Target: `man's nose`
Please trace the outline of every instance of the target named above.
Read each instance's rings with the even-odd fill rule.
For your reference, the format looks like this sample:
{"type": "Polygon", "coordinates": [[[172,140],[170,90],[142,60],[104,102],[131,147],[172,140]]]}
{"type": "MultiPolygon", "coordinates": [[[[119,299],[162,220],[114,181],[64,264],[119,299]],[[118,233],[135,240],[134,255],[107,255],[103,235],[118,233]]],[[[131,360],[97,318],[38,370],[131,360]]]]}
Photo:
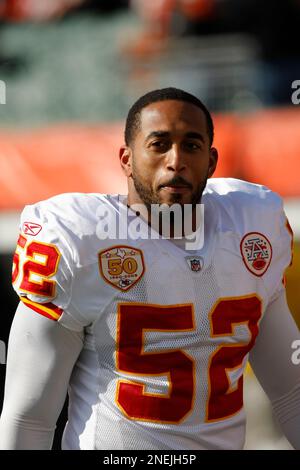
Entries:
{"type": "Polygon", "coordinates": [[[186,164],[184,154],[176,144],[174,144],[170,149],[167,155],[167,169],[168,169],[175,172],[180,172],[186,168],[186,164]]]}

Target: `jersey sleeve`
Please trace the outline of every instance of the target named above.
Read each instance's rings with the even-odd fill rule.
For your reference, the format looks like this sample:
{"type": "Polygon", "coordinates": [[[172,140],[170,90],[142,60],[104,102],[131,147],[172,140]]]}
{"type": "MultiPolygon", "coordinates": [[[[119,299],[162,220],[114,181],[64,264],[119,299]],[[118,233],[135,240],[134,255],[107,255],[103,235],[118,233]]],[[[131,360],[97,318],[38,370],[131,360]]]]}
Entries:
{"type": "Polygon", "coordinates": [[[13,271],[12,276],[13,286],[22,301],[33,310],[42,315],[56,321],[73,330],[80,331],[84,326],[80,320],[80,316],[72,302],[72,290],[76,267],[76,258],[75,245],[70,231],[64,221],[58,218],[50,203],[44,201],[37,204],[25,207],[21,215],[20,226],[20,232],[13,260],[13,271]]]}
{"type": "Polygon", "coordinates": [[[282,198],[276,193],[264,186],[230,178],[210,179],[208,186],[208,191],[221,210],[220,221],[222,232],[235,232],[239,240],[241,254],[244,264],[244,268],[251,272],[257,282],[263,284],[268,304],[277,298],[285,288],[285,271],[291,263],[293,239],[292,231],[284,211],[282,198]],[[263,258],[267,263],[267,267],[263,272],[255,268],[253,261],[263,253],[263,258]]]}

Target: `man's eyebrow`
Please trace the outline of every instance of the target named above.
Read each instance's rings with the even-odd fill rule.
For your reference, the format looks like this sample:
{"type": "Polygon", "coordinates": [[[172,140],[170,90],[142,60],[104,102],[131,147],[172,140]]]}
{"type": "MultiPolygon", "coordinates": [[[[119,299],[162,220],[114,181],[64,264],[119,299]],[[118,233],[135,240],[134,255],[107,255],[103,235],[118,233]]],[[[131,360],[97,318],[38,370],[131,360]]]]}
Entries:
{"type": "MultiPolygon", "coordinates": [[[[168,137],[170,136],[170,132],[166,131],[152,131],[146,138],[146,140],[148,140],[155,137],[160,138],[164,137],[168,137]]],[[[199,133],[194,131],[190,131],[185,134],[185,137],[190,138],[192,138],[200,140],[204,143],[205,143],[205,140],[202,134],[199,133]]]]}
{"type": "Polygon", "coordinates": [[[192,138],[200,140],[204,143],[205,143],[205,140],[202,134],[198,133],[199,132],[190,131],[185,134],[185,137],[192,138]]]}
{"type": "Polygon", "coordinates": [[[152,131],[146,138],[146,140],[148,140],[154,137],[166,137],[170,135],[171,134],[167,131],[152,131]]]}

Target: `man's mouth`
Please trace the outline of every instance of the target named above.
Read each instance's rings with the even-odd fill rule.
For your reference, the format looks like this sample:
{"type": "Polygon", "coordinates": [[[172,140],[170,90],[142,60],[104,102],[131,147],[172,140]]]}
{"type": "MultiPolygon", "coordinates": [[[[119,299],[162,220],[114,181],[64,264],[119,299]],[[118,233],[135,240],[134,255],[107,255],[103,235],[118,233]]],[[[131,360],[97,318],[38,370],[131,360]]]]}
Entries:
{"type": "Polygon", "coordinates": [[[179,194],[188,192],[192,189],[192,185],[180,177],[175,177],[174,179],[160,185],[158,189],[166,192],[179,194]]]}
{"type": "Polygon", "coordinates": [[[160,187],[160,189],[171,193],[184,193],[190,191],[190,186],[186,185],[164,185],[160,187]]]}

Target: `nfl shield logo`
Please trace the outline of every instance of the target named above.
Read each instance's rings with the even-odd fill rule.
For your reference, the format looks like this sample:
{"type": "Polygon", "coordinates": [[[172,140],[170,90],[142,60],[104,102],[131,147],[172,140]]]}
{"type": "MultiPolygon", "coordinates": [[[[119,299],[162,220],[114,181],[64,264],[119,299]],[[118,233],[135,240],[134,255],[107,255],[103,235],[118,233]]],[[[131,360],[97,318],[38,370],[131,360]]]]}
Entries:
{"type": "Polygon", "coordinates": [[[203,259],[200,257],[196,256],[194,257],[186,257],[186,260],[192,272],[199,272],[202,270],[203,264],[203,259]]]}

